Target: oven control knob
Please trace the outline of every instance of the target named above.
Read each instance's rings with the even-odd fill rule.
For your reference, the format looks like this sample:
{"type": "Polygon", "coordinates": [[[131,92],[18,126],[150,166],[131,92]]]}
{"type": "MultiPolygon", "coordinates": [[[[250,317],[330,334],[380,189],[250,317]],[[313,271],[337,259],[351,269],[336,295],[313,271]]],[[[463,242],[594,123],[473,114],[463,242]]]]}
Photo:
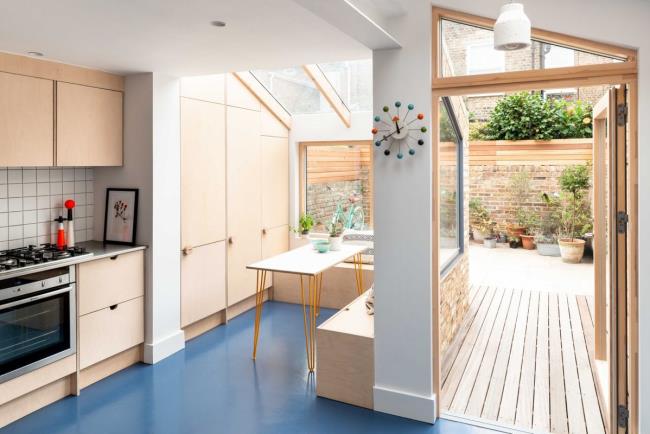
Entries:
{"type": "Polygon", "coordinates": [[[45,287],[46,283],[45,281],[42,281],[41,284],[42,287],[45,287]]]}
{"type": "Polygon", "coordinates": [[[59,283],[62,283],[63,282],[63,278],[61,277],[59,277],[59,283]]]}

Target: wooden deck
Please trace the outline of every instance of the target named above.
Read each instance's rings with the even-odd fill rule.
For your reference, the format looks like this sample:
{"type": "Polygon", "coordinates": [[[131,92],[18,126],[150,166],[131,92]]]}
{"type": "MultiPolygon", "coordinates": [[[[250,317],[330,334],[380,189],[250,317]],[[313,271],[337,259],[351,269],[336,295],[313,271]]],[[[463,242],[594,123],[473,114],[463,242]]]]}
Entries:
{"type": "Polygon", "coordinates": [[[512,289],[473,286],[470,293],[470,308],[454,339],[443,355],[441,379],[443,383],[441,400],[443,412],[466,417],[485,419],[521,429],[555,433],[605,433],[598,387],[595,382],[595,368],[593,358],[593,309],[591,297],[512,289]]]}

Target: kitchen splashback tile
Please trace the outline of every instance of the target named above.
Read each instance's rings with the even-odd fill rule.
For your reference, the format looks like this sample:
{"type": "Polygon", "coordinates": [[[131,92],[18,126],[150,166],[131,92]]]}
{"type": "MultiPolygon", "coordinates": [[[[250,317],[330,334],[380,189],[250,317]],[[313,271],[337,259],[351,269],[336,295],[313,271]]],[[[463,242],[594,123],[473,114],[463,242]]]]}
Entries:
{"type": "Polygon", "coordinates": [[[93,168],[37,168],[33,167],[13,168],[1,167],[0,172],[0,250],[44,243],[56,241],[57,223],[52,221],[59,216],[67,217],[67,212],[63,206],[64,200],[73,199],[78,203],[75,212],[76,229],[75,233],[77,241],[89,240],[93,238],[93,229],[94,173],[93,168]]]}

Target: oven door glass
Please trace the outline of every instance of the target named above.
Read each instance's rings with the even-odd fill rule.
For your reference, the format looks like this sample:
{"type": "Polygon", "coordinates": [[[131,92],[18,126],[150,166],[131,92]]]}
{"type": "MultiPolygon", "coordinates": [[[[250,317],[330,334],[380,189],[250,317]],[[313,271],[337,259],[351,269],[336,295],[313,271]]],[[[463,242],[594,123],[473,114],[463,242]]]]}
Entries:
{"type": "Polygon", "coordinates": [[[71,293],[70,291],[17,305],[0,310],[0,376],[44,359],[71,348],[70,317],[70,299],[71,293]]]}

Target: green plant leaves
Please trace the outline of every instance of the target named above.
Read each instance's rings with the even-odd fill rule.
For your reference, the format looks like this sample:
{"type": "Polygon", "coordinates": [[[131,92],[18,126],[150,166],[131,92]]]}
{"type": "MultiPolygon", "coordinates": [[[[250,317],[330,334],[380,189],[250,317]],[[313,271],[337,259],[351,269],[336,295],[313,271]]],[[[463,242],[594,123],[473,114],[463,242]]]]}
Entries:
{"type": "Polygon", "coordinates": [[[575,102],[569,102],[562,99],[545,99],[538,93],[519,92],[515,94],[509,95],[499,101],[492,112],[489,121],[471,133],[472,139],[483,140],[544,140],[568,138],[587,138],[592,137],[592,106],[579,101],[575,102]]]}

